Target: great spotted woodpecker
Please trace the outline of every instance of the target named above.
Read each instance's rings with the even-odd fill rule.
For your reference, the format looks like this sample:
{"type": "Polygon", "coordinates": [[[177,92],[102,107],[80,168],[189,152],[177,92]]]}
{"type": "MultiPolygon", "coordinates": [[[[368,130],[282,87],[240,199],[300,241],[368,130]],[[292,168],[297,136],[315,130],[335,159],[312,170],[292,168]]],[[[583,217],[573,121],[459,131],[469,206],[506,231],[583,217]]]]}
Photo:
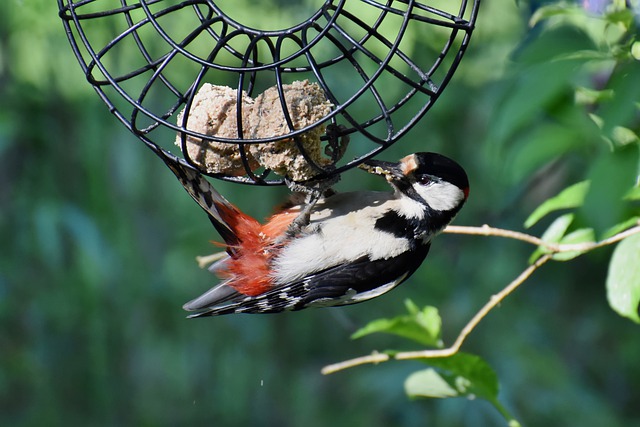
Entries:
{"type": "Polygon", "coordinates": [[[185,188],[207,213],[214,226],[224,240],[227,255],[209,268],[221,278],[221,283],[183,306],[185,310],[198,312],[188,317],[210,316],[237,313],[271,313],[315,307],[337,306],[358,303],[384,294],[406,280],[421,264],[428,253],[432,238],[450,223],[466,201],[469,189],[468,177],[462,167],[447,157],[434,153],[417,153],[406,156],[396,163],[370,160],[360,166],[370,173],[384,176],[393,188],[394,192],[373,192],[327,193],[312,204],[293,205],[275,214],[263,224],[243,213],[224,198],[197,172],[178,163],[168,163],[185,188]]]}

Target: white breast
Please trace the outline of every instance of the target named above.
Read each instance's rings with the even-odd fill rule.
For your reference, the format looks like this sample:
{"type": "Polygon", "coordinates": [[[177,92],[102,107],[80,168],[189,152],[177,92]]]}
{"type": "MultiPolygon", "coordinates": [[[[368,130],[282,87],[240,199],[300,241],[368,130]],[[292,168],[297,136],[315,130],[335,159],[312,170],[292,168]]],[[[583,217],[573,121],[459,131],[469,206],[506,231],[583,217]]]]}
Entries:
{"type": "Polygon", "coordinates": [[[319,271],[358,259],[366,255],[373,260],[390,258],[409,250],[409,241],[376,229],[374,225],[381,212],[394,207],[399,202],[392,193],[367,192],[358,194],[357,200],[352,193],[343,193],[319,202],[311,217],[311,222],[306,229],[308,234],[298,237],[285,247],[274,261],[275,280],[280,284],[289,283],[319,271]]]}

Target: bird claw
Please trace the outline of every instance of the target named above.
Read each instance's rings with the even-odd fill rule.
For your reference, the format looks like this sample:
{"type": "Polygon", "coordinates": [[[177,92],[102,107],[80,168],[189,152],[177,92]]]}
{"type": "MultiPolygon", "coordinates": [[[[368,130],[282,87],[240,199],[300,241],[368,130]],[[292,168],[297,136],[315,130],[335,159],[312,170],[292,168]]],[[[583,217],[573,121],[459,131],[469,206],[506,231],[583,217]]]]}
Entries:
{"type": "Polygon", "coordinates": [[[284,179],[286,184],[290,190],[297,193],[301,193],[306,195],[306,202],[297,217],[292,221],[284,235],[280,238],[280,242],[297,235],[310,223],[310,218],[312,210],[320,198],[328,196],[335,193],[331,187],[337,183],[340,179],[340,175],[336,175],[329,178],[315,181],[311,181],[304,184],[297,183],[288,179],[284,179]]]}

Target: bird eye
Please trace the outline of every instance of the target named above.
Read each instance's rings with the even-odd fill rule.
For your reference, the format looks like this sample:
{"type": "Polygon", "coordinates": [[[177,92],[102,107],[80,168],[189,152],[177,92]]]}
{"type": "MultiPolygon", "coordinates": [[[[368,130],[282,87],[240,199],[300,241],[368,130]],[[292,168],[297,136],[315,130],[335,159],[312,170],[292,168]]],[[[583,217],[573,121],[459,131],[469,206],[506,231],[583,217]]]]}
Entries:
{"type": "Polygon", "coordinates": [[[423,175],[419,175],[417,180],[420,184],[425,185],[426,185],[432,182],[432,180],[430,176],[425,174],[423,175]]]}

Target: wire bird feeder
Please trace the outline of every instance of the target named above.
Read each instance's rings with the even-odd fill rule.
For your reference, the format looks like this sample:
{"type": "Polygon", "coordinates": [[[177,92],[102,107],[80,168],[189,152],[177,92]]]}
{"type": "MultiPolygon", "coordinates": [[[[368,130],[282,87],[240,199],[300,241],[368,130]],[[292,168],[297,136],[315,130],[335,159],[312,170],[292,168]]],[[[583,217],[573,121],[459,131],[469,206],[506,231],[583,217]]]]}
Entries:
{"type": "Polygon", "coordinates": [[[321,6],[298,24],[283,29],[265,30],[249,27],[231,18],[220,0],[58,0],[59,10],[72,47],[87,78],[114,115],[161,158],[185,163],[207,175],[231,181],[255,184],[282,184],[286,178],[299,182],[333,177],[386,149],[404,135],[433,105],[451,78],[466,49],[474,27],[480,0],[324,0],[321,6]],[[184,160],[168,152],[180,150],[184,160]]]}

